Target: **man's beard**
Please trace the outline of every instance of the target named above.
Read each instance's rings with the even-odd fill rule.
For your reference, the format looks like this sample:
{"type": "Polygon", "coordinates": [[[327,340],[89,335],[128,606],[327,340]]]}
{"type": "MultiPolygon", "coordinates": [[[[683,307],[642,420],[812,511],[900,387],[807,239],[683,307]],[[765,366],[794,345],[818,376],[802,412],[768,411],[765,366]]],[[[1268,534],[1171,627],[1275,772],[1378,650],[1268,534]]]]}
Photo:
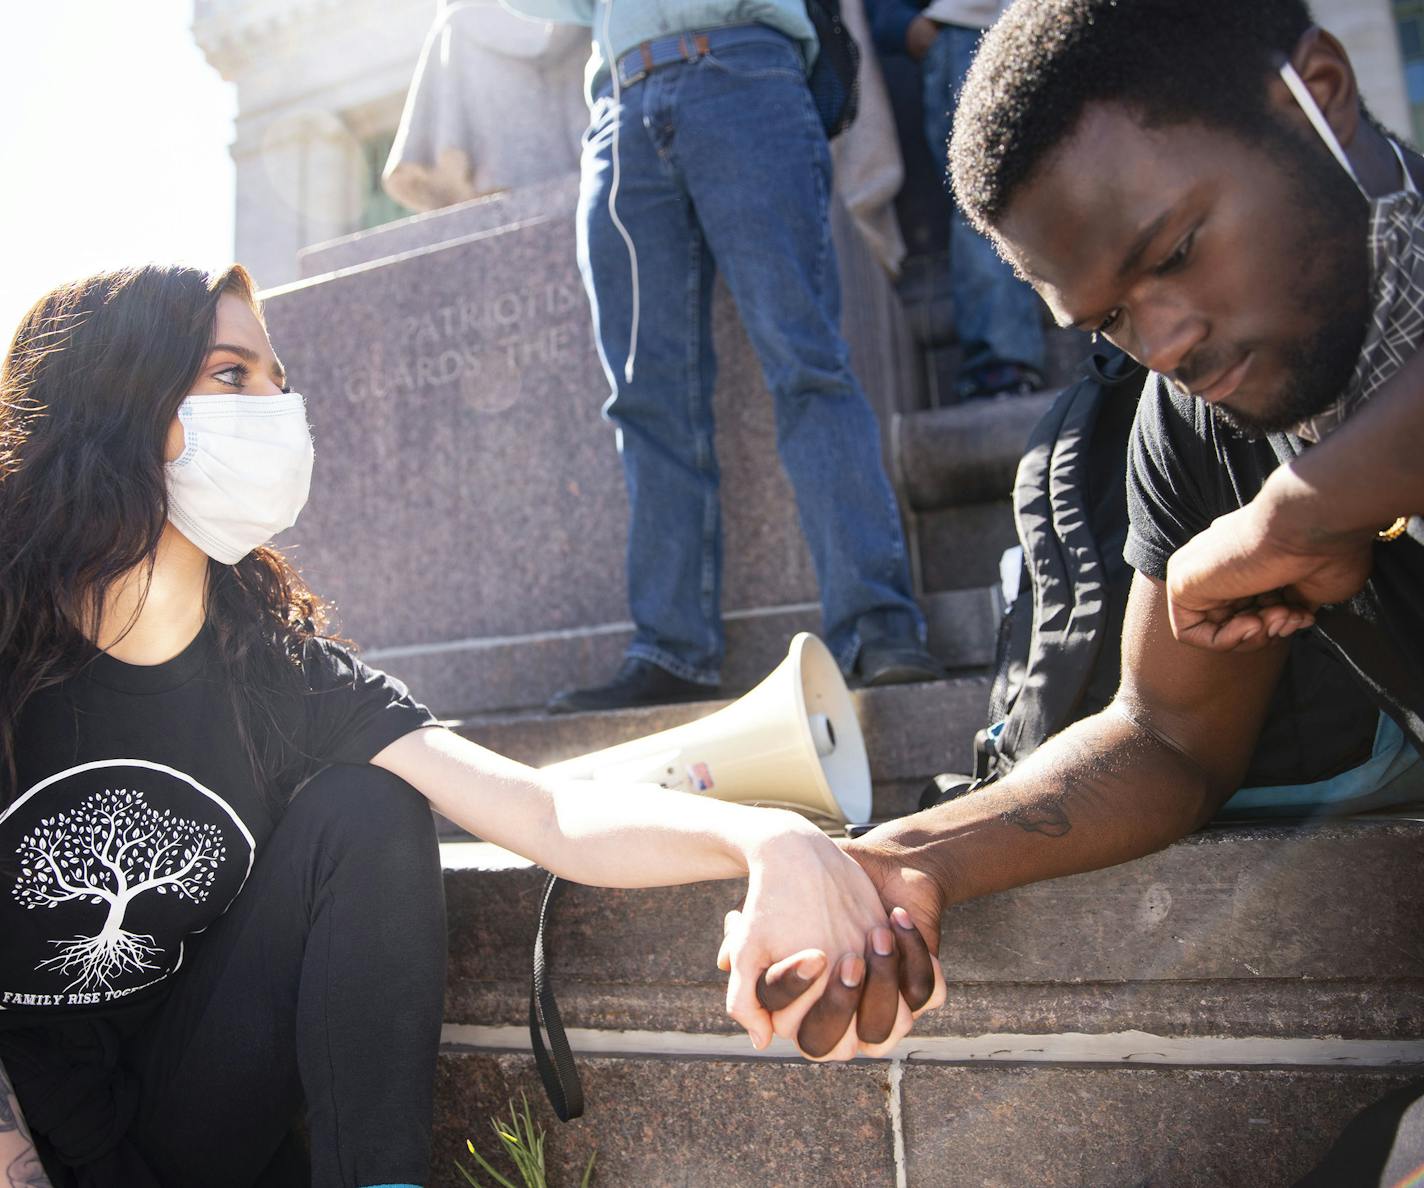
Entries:
{"type": "Polygon", "coordinates": [[[1285,375],[1276,398],[1263,413],[1246,413],[1223,404],[1210,406],[1213,415],[1249,439],[1287,431],[1330,408],[1347,387],[1362,348],[1371,312],[1371,280],[1367,244],[1368,208],[1353,180],[1319,147],[1282,128],[1279,138],[1271,137],[1270,151],[1284,164],[1292,180],[1291,210],[1299,229],[1291,255],[1302,263],[1301,273],[1290,282],[1315,329],[1283,349],[1285,375]]]}

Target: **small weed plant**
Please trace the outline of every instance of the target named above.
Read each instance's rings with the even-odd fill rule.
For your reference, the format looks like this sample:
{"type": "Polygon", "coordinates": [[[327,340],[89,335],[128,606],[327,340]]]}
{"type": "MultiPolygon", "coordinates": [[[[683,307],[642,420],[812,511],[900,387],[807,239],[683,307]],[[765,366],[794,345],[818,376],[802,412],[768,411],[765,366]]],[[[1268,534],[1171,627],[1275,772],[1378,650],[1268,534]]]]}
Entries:
{"type": "MultiPolygon", "coordinates": [[[[520,1107],[509,1101],[509,1122],[498,1116],[491,1119],[491,1124],[506,1155],[514,1165],[519,1179],[517,1184],[498,1171],[477,1150],[472,1141],[467,1140],[467,1148],[481,1171],[499,1188],[551,1188],[547,1178],[544,1149],[544,1130],[535,1126],[526,1095],[522,1094],[520,1107]]],[[[587,1188],[593,1181],[596,1152],[590,1156],[581,1178],[579,1188],[587,1188]]],[[[488,1188],[485,1184],[456,1160],[456,1167],[468,1183],[476,1188],[488,1188]]]]}

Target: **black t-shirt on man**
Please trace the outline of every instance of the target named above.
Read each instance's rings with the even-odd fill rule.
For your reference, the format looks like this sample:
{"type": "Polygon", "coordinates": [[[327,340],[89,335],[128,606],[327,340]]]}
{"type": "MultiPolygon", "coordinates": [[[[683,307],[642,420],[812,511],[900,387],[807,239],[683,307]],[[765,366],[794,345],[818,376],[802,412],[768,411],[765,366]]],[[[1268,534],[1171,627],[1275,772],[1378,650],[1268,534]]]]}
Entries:
{"type": "MultiPolygon", "coordinates": [[[[1248,504],[1283,458],[1298,456],[1308,445],[1289,434],[1251,441],[1218,421],[1201,401],[1180,393],[1155,372],[1148,377],[1133,430],[1128,471],[1129,536],[1123,553],[1137,571],[1162,579],[1170,556],[1215,519],[1248,504]]],[[[1375,544],[1372,574],[1363,591],[1347,603],[1319,609],[1313,634],[1324,640],[1419,748],[1424,748],[1424,523],[1415,515],[1400,539],[1375,544]]]]}
{"type": "Polygon", "coordinates": [[[104,1014],[153,1000],[183,961],[184,939],[216,920],[236,897],[286,801],[301,781],[327,763],[365,763],[390,743],[433,720],[400,683],[364,665],[340,645],[316,639],[304,645],[304,688],[270,706],[282,728],[284,787],[260,789],[238,731],[226,676],[208,627],[180,655],[162,665],[136,667],[97,652],[79,676],[35,696],[23,710],[17,730],[17,789],[0,789],[0,829],[0,1023],[104,1014]]]}

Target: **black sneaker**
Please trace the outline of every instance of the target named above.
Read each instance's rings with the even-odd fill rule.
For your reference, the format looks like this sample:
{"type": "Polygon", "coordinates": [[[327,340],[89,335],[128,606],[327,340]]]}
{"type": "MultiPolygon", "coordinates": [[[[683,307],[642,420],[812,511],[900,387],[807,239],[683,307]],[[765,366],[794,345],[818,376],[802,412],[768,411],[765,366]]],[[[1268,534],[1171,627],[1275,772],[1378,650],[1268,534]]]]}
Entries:
{"type": "Polygon", "coordinates": [[[716,698],[721,687],[684,680],[648,661],[637,658],[627,658],[614,678],[606,684],[585,689],[561,691],[546,704],[549,713],[566,713],[600,711],[631,707],[656,705],[716,698]]]}
{"type": "Polygon", "coordinates": [[[864,643],[857,658],[853,675],[859,688],[929,681],[943,679],[946,675],[943,666],[916,642],[896,641],[864,643]]]}

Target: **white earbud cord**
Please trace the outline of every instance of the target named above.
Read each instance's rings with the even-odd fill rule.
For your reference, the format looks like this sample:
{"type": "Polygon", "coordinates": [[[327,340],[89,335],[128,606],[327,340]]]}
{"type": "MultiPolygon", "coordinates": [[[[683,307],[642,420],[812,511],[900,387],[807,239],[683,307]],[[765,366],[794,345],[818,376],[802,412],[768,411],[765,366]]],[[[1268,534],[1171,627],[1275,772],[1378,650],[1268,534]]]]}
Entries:
{"type": "Polygon", "coordinates": [[[1360,189],[1364,191],[1354,170],[1339,141],[1310,92],[1289,61],[1280,68],[1280,76],[1331,153],[1360,189]]]}
{"type": "Polygon", "coordinates": [[[622,116],[621,105],[621,83],[619,65],[611,43],[611,0],[603,0],[603,48],[611,74],[612,92],[615,108],[612,137],[612,178],[608,198],[609,217],[625,243],[629,256],[631,280],[632,306],[629,347],[624,369],[624,381],[631,383],[633,379],[640,317],[640,298],[639,275],[636,249],[632,238],[616,211],[616,199],[620,182],[621,170],[619,150],[619,130],[622,116]]]}

